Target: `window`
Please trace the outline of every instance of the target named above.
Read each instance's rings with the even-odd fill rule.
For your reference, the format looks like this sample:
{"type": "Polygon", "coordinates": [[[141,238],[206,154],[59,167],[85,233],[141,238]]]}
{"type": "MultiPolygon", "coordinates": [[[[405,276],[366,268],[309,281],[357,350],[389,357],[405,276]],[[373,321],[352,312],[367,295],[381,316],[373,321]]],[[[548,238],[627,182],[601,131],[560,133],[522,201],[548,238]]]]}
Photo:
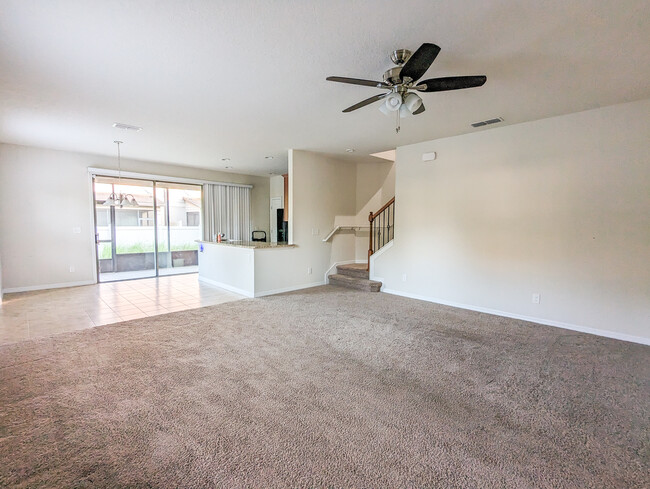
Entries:
{"type": "Polygon", "coordinates": [[[186,215],[186,225],[189,226],[199,226],[200,224],[200,213],[198,212],[187,212],[186,215]]]}
{"type": "Polygon", "coordinates": [[[138,222],[139,220],[139,226],[154,226],[154,219],[153,210],[140,210],[139,213],[138,222]]]}

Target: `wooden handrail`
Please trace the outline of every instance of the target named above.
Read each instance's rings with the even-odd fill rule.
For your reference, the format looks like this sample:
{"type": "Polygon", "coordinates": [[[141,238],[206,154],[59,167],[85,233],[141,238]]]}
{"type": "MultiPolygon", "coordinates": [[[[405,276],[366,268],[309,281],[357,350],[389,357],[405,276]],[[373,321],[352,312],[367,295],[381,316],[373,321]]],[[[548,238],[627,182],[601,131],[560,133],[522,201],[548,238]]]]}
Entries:
{"type": "Polygon", "coordinates": [[[374,220],[377,216],[392,204],[395,202],[395,197],[391,199],[376,212],[374,213],[371,212],[369,218],[370,221],[374,220]],[[372,217],[370,220],[370,216],[372,217]]]}
{"type": "Polygon", "coordinates": [[[369,213],[369,217],[368,219],[370,224],[369,243],[368,258],[367,267],[367,271],[369,271],[369,264],[371,255],[374,253],[373,244],[373,224],[375,219],[383,212],[392,205],[393,205],[395,201],[395,197],[393,197],[376,212],[375,213],[371,212],[369,213]]]}

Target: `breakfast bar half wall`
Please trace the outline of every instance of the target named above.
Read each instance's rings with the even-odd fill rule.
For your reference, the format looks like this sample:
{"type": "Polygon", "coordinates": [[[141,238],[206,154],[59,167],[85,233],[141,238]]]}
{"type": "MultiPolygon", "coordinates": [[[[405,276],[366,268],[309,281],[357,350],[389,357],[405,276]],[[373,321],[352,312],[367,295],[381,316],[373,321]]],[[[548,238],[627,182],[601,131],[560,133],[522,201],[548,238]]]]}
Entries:
{"type": "MultiPolygon", "coordinates": [[[[199,269],[199,280],[248,297],[259,297],[301,288],[301,286],[283,287],[281,279],[286,272],[287,268],[297,247],[291,244],[259,242],[223,242],[199,241],[198,265],[199,269]]],[[[320,284],[306,283],[305,288],[320,284]]]]}

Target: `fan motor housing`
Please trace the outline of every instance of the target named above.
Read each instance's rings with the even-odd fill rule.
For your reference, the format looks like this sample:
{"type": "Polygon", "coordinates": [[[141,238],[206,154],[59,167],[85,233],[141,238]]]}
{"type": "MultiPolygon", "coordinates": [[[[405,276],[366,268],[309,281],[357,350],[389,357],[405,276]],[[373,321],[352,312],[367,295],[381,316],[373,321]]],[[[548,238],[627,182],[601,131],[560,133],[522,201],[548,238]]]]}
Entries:
{"type": "Polygon", "coordinates": [[[409,49],[399,49],[392,52],[390,56],[391,61],[396,64],[401,66],[409,59],[412,53],[409,49]]]}
{"type": "Polygon", "coordinates": [[[396,85],[401,83],[402,81],[400,77],[401,67],[402,66],[399,66],[389,69],[384,73],[383,78],[384,82],[392,85],[396,85]]]}

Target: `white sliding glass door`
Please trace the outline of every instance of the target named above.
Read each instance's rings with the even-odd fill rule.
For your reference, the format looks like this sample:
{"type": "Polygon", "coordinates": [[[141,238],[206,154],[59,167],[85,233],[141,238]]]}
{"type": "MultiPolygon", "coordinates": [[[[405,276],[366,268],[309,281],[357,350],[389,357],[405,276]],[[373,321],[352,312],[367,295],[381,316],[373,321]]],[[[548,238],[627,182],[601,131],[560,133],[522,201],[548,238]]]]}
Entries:
{"type": "Polygon", "coordinates": [[[95,211],[95,239],[97,247],[97,265],[99,282],[134,279],[181,273],[189,273],[198,271],[198,245],[195,240],[201,239],[201,186],[124,178],[95,176],[93,180],[95,211]]]}
{"type": "Polygon", "coordinates": [[[95,232],[97,248],[98,276],[100,282],[112,281],[156,276],[155,238],[153,216],[153,201],[154,187],[151,181],[96,176],[94,182],[96,228],[95,232]],[[132,199],[125,205],[114,204],[110,199],[111,195],[117,196],[124,195],[132,199]],[[134,200],[136,205],[131,204],[134,200]]]}
{"type": "Polygon", "coordinates": [[[164,275],[193,272],[198,271],[198,244],[196,240],[201,240],[201,186],[160,182],[156,182],[156,196],[157,208],[156,212],[158,252],[158,267],[159,275],[164,275]]]}

